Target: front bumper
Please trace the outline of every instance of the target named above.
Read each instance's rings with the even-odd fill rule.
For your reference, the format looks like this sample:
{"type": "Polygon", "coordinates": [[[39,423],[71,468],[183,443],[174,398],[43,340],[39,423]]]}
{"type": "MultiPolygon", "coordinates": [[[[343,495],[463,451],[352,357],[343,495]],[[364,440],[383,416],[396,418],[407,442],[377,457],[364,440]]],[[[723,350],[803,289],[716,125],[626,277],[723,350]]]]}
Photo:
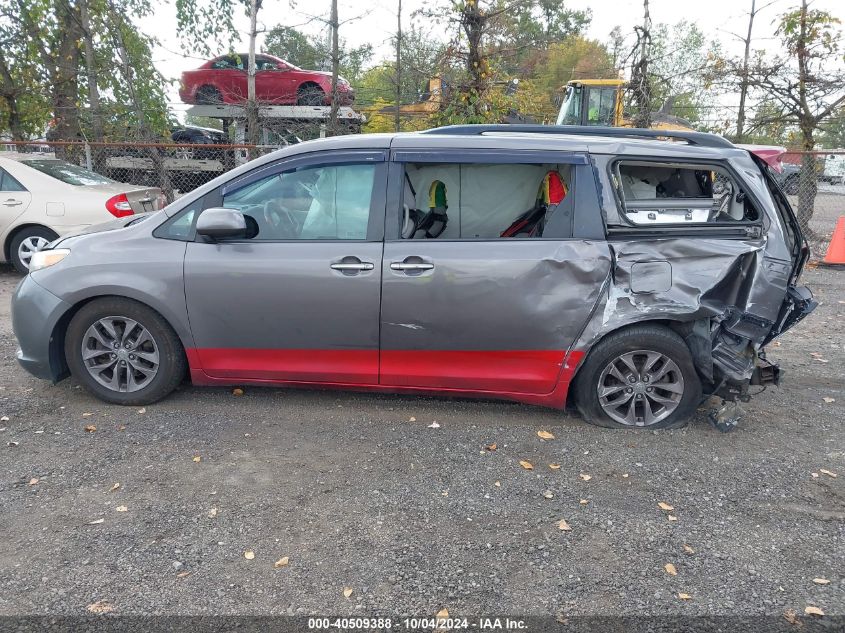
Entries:
{"type": "Polygon", "coordinates": [[[19,345],[17,358],[22,367],[38,378],[56,381],[62,376],[62,366],[58,346],[53,345],[52,336],[58,322],[71,308],[70,304],[60,299],[35,282],[28,274],[18,285],[12,299],[12,318],[13,330],[19,345]]]}

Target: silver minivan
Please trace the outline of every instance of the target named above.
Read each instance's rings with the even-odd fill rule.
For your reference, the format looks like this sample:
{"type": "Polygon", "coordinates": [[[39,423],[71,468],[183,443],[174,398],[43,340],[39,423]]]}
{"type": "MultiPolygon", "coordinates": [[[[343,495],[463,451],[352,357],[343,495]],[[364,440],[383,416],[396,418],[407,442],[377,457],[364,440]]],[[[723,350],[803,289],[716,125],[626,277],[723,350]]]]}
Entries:
{"type": "Polygon", "coordinates": [[[520,125],[447,127],[414,134],[346,136],[304,143],[267,155],[221,176],[156,213],[126,219],[54,243],[36,255],[13,300],[13,319],[20,363],[36,376],[57,382],[70,374],[100,399],[119,404],[146,404],[165,397],[188,376],[195,385],[284,385],[500,398],[559,408],[573,403],[589,422],[616,428],[681,426],[704,397],[717,396],[727,402],[748,400],[749,385],[778,383],[778,368],[765,359],[765,346],[815,308],[811,293],[797,284],[808,250],[791,208],[761,159],[715,135],[647,130],[520,125]]]}

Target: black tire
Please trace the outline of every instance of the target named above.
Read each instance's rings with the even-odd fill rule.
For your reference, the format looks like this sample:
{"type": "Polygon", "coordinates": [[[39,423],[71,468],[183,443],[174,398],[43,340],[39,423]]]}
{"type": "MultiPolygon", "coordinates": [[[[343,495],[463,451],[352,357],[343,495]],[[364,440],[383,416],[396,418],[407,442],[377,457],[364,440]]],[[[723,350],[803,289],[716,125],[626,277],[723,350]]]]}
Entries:
{"type": "MultiPolygon", "coordinates": [[[[663,326],[650,324],[632,326],[609,335],[590,351],[584,363],[576,375],[573,387],[574,400],[579,411],[586,421],[605,428],[624,429],[657,429],[678,428],[685,426],[701,399],[701,383],[694,366],[689,348],[678,334],[663,326]],[[673,405],[658,405],[667,407],[668,415],[648,425],[642,419],[627,424],[612,418],[602,406],[599,399],[599,386],[607,386],[606,380],[625,385],[611,376],[603,376],[603,372],[609,367],[611,362],[623,355],[642,351],[656,352],[674,363],[682,379],[682,393],[673,405]],[[674,411],[668,408],[675,405],[674,411]]],[[[647,389],[649,374],[645,373],[643,378],[628,388],[627,384],[624,392],[632,391],[631,398],[652,398],[641,390],[647,389]]],[[[678,397],[669,392],[662,390],[659,382],[652,382],[651,393],[659,397],[678,397]]],[[[636,411],[642,411],[643,404],[636,404],[636,411]]],[[[668,376],[674,376],[676,372],[673,368],[668,376]]]]}
{"type": "Polygon", "coordinates": [[[173,329],[161,315],[147,306],[134,300],[118,297],[110,297],[95,300],[85,305],[74,315],[67,329],[65,339],[65,355],[70,371],[74,378],[96,397],[107,402],[123,405],[144,405],[154,403],[171,393],[182,382],[187,370],[187,362],[183,346],[173,329]],[[89,371],[82,357],[82,347],[89,327],[107,317],[122,317],[135,321],[149,332],[158,351],[159,361],[158,370],[148,383],[136,391],[117,391],[100,384],[89,371]]]}
{"type": "Polygon", "coordinates": [[[318,86],[314,84],[307,84],[300,87],[297,93],[297,105],[314,106],[321,106],[325,105],[326,96],[324,91],[318,86]]]}
{"type": "Polygon", "coordinates": [[[51,242],[58,238],[58,235],[53,231],[45,227],[34,226],[25,228],[16,233],[10,244],[9,252],[10,256],[10,260],[17,272],[26,275],[29,270],[28,262],[21,258],[21,245],[28,240],[44,240],[51,242]]]}
{"type": "Polygon", "coordinates": [[[220,91],[215,87],[205,85],[207,86],[202,86],[197,90],[195,100],[198,105],[218,105],[223,103],[223,97],[220,91]]]}

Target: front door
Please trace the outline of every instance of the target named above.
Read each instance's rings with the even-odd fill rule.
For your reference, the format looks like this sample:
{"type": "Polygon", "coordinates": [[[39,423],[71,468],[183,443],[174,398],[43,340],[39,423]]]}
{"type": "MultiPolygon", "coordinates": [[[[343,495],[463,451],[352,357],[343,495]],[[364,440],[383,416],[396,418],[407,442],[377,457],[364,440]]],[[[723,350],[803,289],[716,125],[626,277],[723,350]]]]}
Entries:
{"type": "Polygon", "coordinates": [[[190,323],[196,347],[192,358],[208,376],[233,379],[359,384],[375,384],[378,376],[379,314],[385,179],[385,164],[382,152],[360,151],[288,162],[262,169],[222,188],[218,205],[244,212],[250,233],[249,238],[212,244],[199,238],[188,244],[185,260],[185,285],[190,323]]]}
{"type": "Polygon", "coordinates": [[[4,169],[0,169],[0,232],[4,232],[28,207],[31,203],[32,195],[18,180],[13,177],[4,169]]]}
{"type": "Polygon", "coordinates": [[[396,159],[404,159],[396,177],[402,180],[401,208],[388,213],[383,272],[380,382],[385,385],[527,394],[547,394],[553,391],[562,375],[566,354],[591,315],[611,266],[607,243],[571,239],[575,186],[596,187],[584,156],[549,153],[532,157],[521,154],[510,164],[502,153],[464,156],[465,163],[434,162],[440,157],[397,152],[396,159]]]}

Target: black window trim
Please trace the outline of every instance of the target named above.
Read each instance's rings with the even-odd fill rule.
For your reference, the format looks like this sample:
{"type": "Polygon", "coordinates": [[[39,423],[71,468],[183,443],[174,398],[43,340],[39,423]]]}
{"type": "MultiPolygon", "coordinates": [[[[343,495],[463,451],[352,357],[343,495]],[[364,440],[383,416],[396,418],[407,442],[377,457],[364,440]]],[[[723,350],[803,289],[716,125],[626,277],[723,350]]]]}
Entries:
{"type": "Polygon", "coordinates": [[[663,157],[631,155],[613,157],[607,164],[607,174],[619,217],[624,225],[607,224],[607,236],[648,236],[652,234],[663,236],[675,236],[700,235],[704,233],[745,237],[760,237],[768,228],[765,222],[766,215],[765,207],[727,160],[722,159],[683,157],[663,157]],[[713,165],[727,172],[736,183],[741,185],[745,194],[757,210],[759,218],[752,221],[744,221],[692,224],[670,223],[655,225],[637,225],[630,221],[624,211],[624,202],[621,198],[621,192],[612,183],[621,181],[618,166],[622,163],[645,163],[659,165],[686,165],[696,166],[713,165]]]}
{"type": "Polygon", "coordinates": [[[563,150],[528,150],[444,148],[415,150],[392,150],[390,158],[390,190],[384,226],[385,241],[410,243],[415,241],[401,238],[400,218],[404,195],[405,163],[478,164],[566,164],[573,166],[569,186],[575,196],[566,229],[566,235],[550,237],[438,238],[434,240],[440,243],[538,241],[561,241],[573,239],[573,228],[579,187],[577,177],[580,166],[589,166],[589,160],[585,152],[574,152],[563,150]]]}

